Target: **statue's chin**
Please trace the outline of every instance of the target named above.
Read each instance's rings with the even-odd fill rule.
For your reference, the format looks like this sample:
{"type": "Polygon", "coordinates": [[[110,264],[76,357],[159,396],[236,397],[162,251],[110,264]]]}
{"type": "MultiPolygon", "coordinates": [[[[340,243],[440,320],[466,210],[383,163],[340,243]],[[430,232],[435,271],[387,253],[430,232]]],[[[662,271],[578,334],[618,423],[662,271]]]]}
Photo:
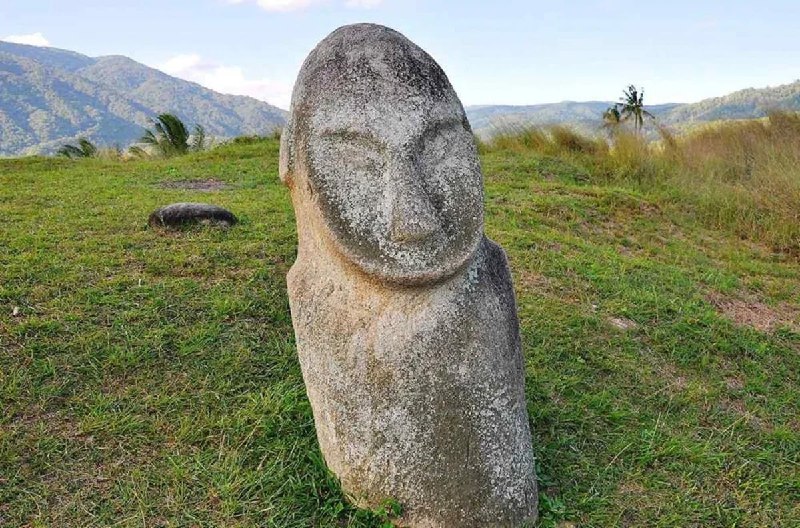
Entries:
{"type": "Polygon", "coordinates": [[[431,285],[444,281],[466,268],[473,259],[480,245],[483,235],[475,237],[471,245],[456,255],[450,255],[437,266],[422,266],[406,265],[395,260],[378,261],[353,252],[337,240],[333,239],[333,244],[337,252],[345,262],[354,267],[369,278],[392,286],[405,287],[411,287],[431,285]]]}

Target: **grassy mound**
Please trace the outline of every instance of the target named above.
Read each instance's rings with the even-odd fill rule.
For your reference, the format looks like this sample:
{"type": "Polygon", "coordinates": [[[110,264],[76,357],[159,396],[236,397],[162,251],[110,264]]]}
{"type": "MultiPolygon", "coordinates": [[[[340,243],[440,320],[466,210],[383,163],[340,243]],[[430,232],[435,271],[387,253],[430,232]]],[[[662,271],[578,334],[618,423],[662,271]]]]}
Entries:
{"type": "MultiPolygon", "coordinates": [[[[0,520],[2,526],[155,526],[380,527],[388,515],[352,509],[322,463],[295,353],[284,278],[294,258],[295,240],[292,206],[276,175],[278,143],[269,140],[234,144],[176,159],[135,161],[38,159],[0,160],[0,520]],[[195,228],[175,233],[147,229],[146,218],[155,207],[176,201],[208,201],[232,210],[242,222],[232,229],[195,228]]],[[[648,187],[601,169],[602,150],[581,150],[577,156],[511,148],[489,148],[483,156],[487,191],[487,233],[507,249],[517,292],[527,370],[527,393],[538,461],[542,526],[797,526],[800,515],[800,261],[769,238],[741,239],[737,231],[708,221],[703,205],[672,177],[648,187]]]]}

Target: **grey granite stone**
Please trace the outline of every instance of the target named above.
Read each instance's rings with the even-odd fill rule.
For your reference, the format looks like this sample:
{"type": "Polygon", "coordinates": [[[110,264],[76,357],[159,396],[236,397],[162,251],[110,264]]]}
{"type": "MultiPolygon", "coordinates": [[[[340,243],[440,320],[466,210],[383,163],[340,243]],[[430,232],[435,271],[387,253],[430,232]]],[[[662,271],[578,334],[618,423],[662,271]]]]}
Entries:
{"type": "Polygon", "coordinates": [[[295,86],[289,121],[282,137],[280,175],[291,191],[298,227],[298,257],[287,278],[298,352],[322,452],[350,498],[360,506],[375,507],[388,498],[401,502],[405,512],[397,525],[422,528],[513,527],[532,525],[537,515],[537,491],[524,388],[524,369],[513,288],[504,250],[483,236],[483,198],[482,177],[474,140],[461,103],[441,68],[427,53],[394,30],[370,23],[341,27],[321,42],[306,59],[295,86]]]}
{"type": "Polygon", "coordinates": [[[162,207],[152,212],[147,222],[151,227],[178,228],[193,224],[209,224],[224,227],[228,227],[237,223],[237,219],[233,213],[221,207],[203,203],[181,202],[162,207]]]}

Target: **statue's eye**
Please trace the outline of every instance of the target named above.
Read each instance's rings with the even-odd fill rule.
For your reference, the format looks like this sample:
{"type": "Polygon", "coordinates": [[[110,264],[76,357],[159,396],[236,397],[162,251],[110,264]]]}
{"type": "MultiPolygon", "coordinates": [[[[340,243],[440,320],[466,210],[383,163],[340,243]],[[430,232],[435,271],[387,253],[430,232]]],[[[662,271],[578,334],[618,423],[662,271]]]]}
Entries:
{"type": "Polygon", "coordinates": [[[422,164],[437,164],[441,161],[446,160],[449,156],[453,155],[452,147],[458,136],[458,131],[454,126],[448,125],[431,127],[421,138],[418,147],[422,164]]]}
{"type": "Polygon", "coordinates": [[[375,230],[373,225],[378,214],[376,204],[380,203],[382,192],[382,177],[385,171],[385,155],[381,146],[360,136],[352,137],[348,135],[331,134],[322,136],[313,142],[313,166],[314,174],[312,184],[323,210],[331,222],[340,225],[339,229],[360,233],[366,238],[375,230]]]}
{"type": "Polygon", "coordinates": [[[465,193],[464,186],[473,183],[473,176],[476,172],[476,155],[471,136],[459,122],[431,129],[421,138],[417,164],[420,170],[421,181],[438,211],[452,208],[458,195],[465,193]]]}
{"type": "Polygon", "coordinates": [[[443,172],[442,176],[449,179],[456,178],[468,168],[476,158],[474,143],[472,136],[459,121],[449,121],[440,125],[429,128],[421,137],[418,146],[418,162],[420,166],[425,168],[428,173],[443,172]]]}
{"type": "Polygon", "coordinates": [[[329,159],[332,171],[340,177],[348,175],[361,179],[372,180],[379,178],[384,173],[385,163],[385,155],[383,146],[367,137],[358,135],[336,134],[335,135],[325,136],[322,144],[324,151],[320,153],[325,159],[329,159]]]}

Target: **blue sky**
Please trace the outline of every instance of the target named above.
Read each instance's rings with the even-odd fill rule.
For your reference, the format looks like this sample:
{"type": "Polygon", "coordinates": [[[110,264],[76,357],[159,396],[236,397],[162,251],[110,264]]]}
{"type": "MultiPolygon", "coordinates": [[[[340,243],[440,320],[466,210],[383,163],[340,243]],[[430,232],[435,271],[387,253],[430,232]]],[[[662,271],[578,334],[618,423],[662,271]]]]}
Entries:
{"type": "Polygon", "coordinates": [[[727,1],[681,0],[650,2],[609,0],[536,1],[422,0],[143,0],[119,2],[107,0],[0,0],[0,40],[13,40],[74,50],[92,56],[120,54],[221,91],[251,95],[287,109],[292,85],[301,62],[318,41],[339,25],[363,21],[382,23],[399,30],[427,50],[442,65],[465,104],[532,104],[570,100],[616,100],[625,85],[632,83],[645,87],[647,103],[690,102],[744,88],[782,85],[800,78],[800,4],[797,0],[727,1]]]}

